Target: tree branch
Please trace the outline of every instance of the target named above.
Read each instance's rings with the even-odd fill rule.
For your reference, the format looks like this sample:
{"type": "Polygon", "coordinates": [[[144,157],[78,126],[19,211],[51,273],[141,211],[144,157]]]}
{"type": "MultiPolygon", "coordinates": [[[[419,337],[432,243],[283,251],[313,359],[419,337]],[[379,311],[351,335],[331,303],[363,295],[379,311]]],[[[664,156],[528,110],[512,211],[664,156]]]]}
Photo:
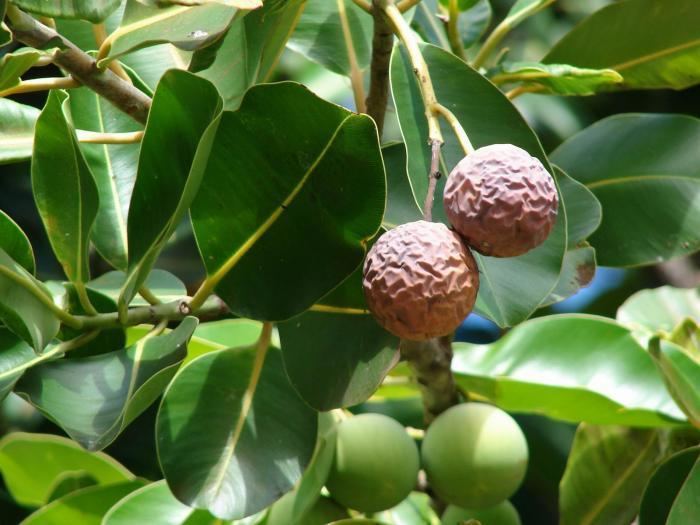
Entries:
{"type": "Polygon", "coordinates": [[[466,58],[465,52],[458,26],[459,12],[457,0],[449,0],[449,14],[447,22],[447,32],[452,52],[464,61],[466,58]]]}
{"type": "Polygon", "coordinates": [[[93,90],[140,123],[145,123],[151,106],[151,99],[132,85],[122,79],[109,69],[103,71],[98,68],[95,60],[68,40],[60,35],[53,29],[41,23],[29,15],[10,4],[7,10],[7,16],[8,24],[15,39],[29,46],[39,49],[51,47],[60,47],[54,58],[54,63],[63,69],[79,82],[93,90]]]}
{"type": "Polygon", "coordinates": [[[388,102],[389,86],[389,68],[394,39],[393,31],[386,17],[379,6],[380,1],[374,0],[372,12],[374,20],[369,92],[366,102],[367,113],[375,120],[380,138],[383,131],[386,110],[388,102]]]}
{"type": "Polygon", "coordinates": [[[441,143],[434,140],[431,144],[431,161],[429,177],[429,184],[424,203],[423,212],[424,220],[428,221],[432,221],[432,211],[434,200],[434,196],[437,184],[437,182],[441,176],[439,169],[440,165],[440,155],[441,143]]]}
{"type": "Polygon", "coordinates": [[[344,40],[347,52],[348,60],[350,67],[350,74],[351,84],[357,113],[366,113],[365,105],[364,82],[362,70],[360,69],[345,6],[344,0],[337,0],[338,10],[344,40]]]}
{"type": "Polygon", "coordinates": [[[459,397],[451,370],[452,352],[450,335],[432,339],[426,341],[416,341],[402,340],[400,346],[401,355],[406,359],[414,373],[421,389],[424,407],[424,415],[426,424],[430,423],[440,414],[449,408],[459,403],[459,397]]]}

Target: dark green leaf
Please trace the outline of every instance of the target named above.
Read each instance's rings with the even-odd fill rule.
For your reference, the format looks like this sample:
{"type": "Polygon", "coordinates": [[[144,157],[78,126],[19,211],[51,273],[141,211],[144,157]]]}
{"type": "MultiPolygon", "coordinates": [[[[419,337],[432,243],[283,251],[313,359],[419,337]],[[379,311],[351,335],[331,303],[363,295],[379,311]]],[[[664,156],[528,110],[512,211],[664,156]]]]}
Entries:
{"type": "Polygon", "coordinates": [[[81,470],[77,471],[71,471],[63,473],[57,477],[51,488],[47,503],[54,501],[63,497],[70,493],[87,487],[94,486],[99,484],[98,480],[86,471],[81,470]]]}
{"type": "MultiPolygon", "coordinates": [[[[478,0],[457,0],[457,7],[459,11],[465,11],[470,9],[480,1],[478,0]]],[[[451,0],[439,0],[441,5],[445,6],[449,6],[451,0]]]]}
{"type": "Polygon", "coordinates": [[[107,447],[127,425],[160,396],[186,355],[186,345],[197,324],[197,318],[186,318],[176,329],[164,335],[147,337],[127,349],[86,358],[64,359],[37,366],[27,371],[18,383],[15,390],[63,428],[69,436],[88,449],[95,450],[107,447]]]}
{"type": "Polygon", "coordinates": [[[103,22],[120,4],[122,0],[63,0],[55,1],[35,0],[12,0],[13,3],[26,10],[35,14],[53,18],[83,19],[95,23],[103,22]]]}
{"type": "Polygon", "coordinates": [[[200,184],[211,145],[219,120],[222,102],[220,97],[211,83],[190,73],[171,69],[162,77],[155,94],[140,152],[137,177],[131,199],[127,224],[129,259],[128,277],[119,299],[119,310],[124,310],[145,280],[161,250],[190,206],[200,184]],[[171,152],[164,156],[163,151],[171,152]]]}
{"type": "MultiPolygon", "coordinates": [[[[507,98],[486,79],[452,54],[431,45],[423,45],[422,50],[430,71],[439,101],[453,112],[465,129],[475,147],[498,143],[511,143],[523,148],[549,166],[547,159],[536,136],[507,98]]],[[[561,212],[554,229],[545,243],[523,256],[505,259],[476,256],[482,274],[476,310],[501,326],[515,325],[528,317],[550,293],[558,281],[566,245],[566,214],[561,212]]],[[[416,201],[423,203],[427,192],[430,152],[427,143],[428,133],[424,107],[412,68],[403,51],[397,48],[392,56],[391,73],[392,90],[403,135],[408,153],[407,170],[416,201]]],[[[443,148],[443,171],[448,174],[464,154],[451,131],[445,127],[444,134],[446,142],[443,148]]],[[[444,182],[440,182],[436,194],[435,215],[441,220],[446,221],[441,201],[444,182]]]]}
{"type": "Polygon", "coordinates": [[[226,349],[205,354],[185,366],[176,376],[165,393],[156,422],[158,452],[161,466],[170,489],[180,501],[195,508],[206,509],[221,519],[237,519],[257,513],[292,489],[312,457],[317,430],[317,415],[296,393],[285,374],[280,351],[271,347],[267,353],[250,348],[226,349]]]}
{"type": "Polygon", "coordinates": [[[133,474],[109,456],[98,452],[87,452],[73,441],[59,436],[47,434],[31,434],[15,432],[7,435],[0,442],[0,468],[5,484],[14,500],[25,506],[38,507],[46,504],[59,479],[67,473],[81,472],[89,475],[101,485],[110,485],[135,479],[133,474]]]}
{"type": "MultiPolygon", "coordinates": [[[[187,289],[180,279],[174,275],[164,270],[158,269],[153,269],[149,274],[144,284],[161,302],[170,302],[187,297],[187,289]]],[[[113,271],[102,275],[88,283],[89,288],[96,290],[117,301],[119,296],[120,291],[123,287],[126,280],[126,274],[118,271],[113,271]]],[[[140,296],[137,296],[131,301],[130,306],[145,306],[150,304],[140,296]]]]}
{"type": "Polygon", "coordinates": [[[0,58],[0,91],[16,86],[20,83],[20,77],[27,71],[42,57],[49,53],[31,48],[22,48],[10,53],[6,54],[0,58]]]}
{"type": "Polygon", "coordinates": [[[472,47],[484,34],[490,26],[492,18],[492,9],[490,0],[479,0],[475,2],[472,1],[472,6],[461,14],[458,21],[459,32],[465,49],[472,47]]]}
{"type": "Polygon", "coordinates": [[[0,209],[0,248],[10,257],[22,266],[24,269],[33,274],[35,270],[35,263],[33,250],[30,242],[26,235],[12,219],[0,209]]]}
{"type": "MultiPolygon", "coordinates": [[[[460,2],[459,6],[462,11],[458,19],[458,28],[464,48],[468,49],[478,41],[488,28],[491,22],[492,10],[489,0],[469,0],[460,2]]],[[[428,42],[448,50],[450,46],[443,18],[447,15],[447,10],[438,6],[438,0],[423,0],[416,7],[416,11],[412,24],[424,38],[428,42]]]]}
{"type": "Polygon", "coordinates": [[[4,328],[0,328],[0,400],[3,400],[8,395],[23,372],[28,367],[37,360],[36,353],[27,343],[20,339],[8,330],[4,328]]]}
{"type": "Polygon", "coordinates": [[[607,118],[584,130],[567,141],[552,153],[552,161],[563,168],[567,173],[593,191],[603,207],[603,218],[600,228],[590,237],[590,243],[596,248],[599,264],[609,266],[633,266],[651,264],[697,251],[700,247],[700,150],[694,147],[700,140],[700,120],[680,115],[645,114],[628,114],[607,118]]]}
{"type": "Polygon", "coordinates": [[[67,276],[72,282],[80,284],[89,280],[88,252],[90,232],[97,213],[99,202],[97,187],[89,167],[79,148],[77,138],[70,122],[68,95],[62,91],[51,91],[46,104],[37,121],[31,171],[33,194],[53,249],[67,276]]]}
{"type": "Polygon", "coordinates": [[[568,248],[572,249],[578,247],[596,231],[602,222],[602,207],[593,193],[581,183],[571,177],[559,168],[555,166],[554,170],[562,197],[565,203],[567,220],[567,234],[568,248]]]}
{"type": "Polygon", "coordinates": [[[31,157],[34,137],[34,129],[36,121],[40,113],[36,108],[18,103],[11,100],[0,98],[0,164],[22,161],[31,157]]]}
{"type": "Polygon", "coordinates": [[[665,88],[683,89],[700,82],[700,42],[697,31],[697,22],[700,16],[700,4],[694,0],[629,0],[614,3],[594,13],[571,31],[542,60],[547,63],[570,64],[579,67],[600,69],[609,67],[624,76],[624,83],[609,86],[625,89],[646,88],[654,89],[665,88]]]}
{"type": "Polygon", "coordinates": [[[504,83],[517,82],[520,86],[531,89],[535,89],[537,93],[545,93],[561,95],[590,95],[607,88],[612,84],[620,84],[623,80],[622,75],[611,69],[593,69],[579,68],[565,64],[545,64],[534,62],[515,62],[501,64],[492,74],[491,80],[497,83],[504,83]]]}
{"type": "Polygon", "coordinates": [[[142,487],[146,482],[139,480],[135,480],[116,484],[93,486],[76,491],[50,503],[38,510],[22,521],[21,525],[60,525],[64,524],[101,525],[103,518],[112,506],[128,494],[142,487]]]}
{"type": "Polygon", "coordinates": [[[700,503],[700,447],[693,447],[678,453],[671,457],[657,469],[646,488],[640,509],[639,520],[639,525],[689,525],[695,521],[700,503]]]}
{"type": "Polygon", "coordinates": [[[5,251],[0,248],[0,318],[10,330],[30,344],[37,352],[41,352],[59,331],[60,323],[48,306],[26,288],[31,287],[39,294],[44,294],[48,300],[52,300],[52,296],[43,284],[37,280],[20,265],[7,255],[5,251]]]}
{"type": "Polygon", "coordinates": [[[387,204],[382,224],[385,228],[389,229],[405,223],[422,219],[422,214],[413,194],[406,170],[406,152],[404,144],[399,143],[382,146],[382,153],[387,175],[387,204]]]}
{"type": "Polygon", "coordinates": [[[224,112],[212,149],[204,180],[191,211],[196,238],[209,278],[218,283],[216,291],[236,315],[258,319],[286,319],[305,310],[336,286],[358,266],[364,256],[366,242],[378,231],[385,204],[385,178],[375,125],[369,117],[355,114],[320,99],[299,84],[285,83],[255,86],[248,91],[238,112],[224,112]]]}
{"type": "Polygon", "coordinates": [[[560,484],[560,525],[630,525],[637,514],[643,490],[654,469],[662,461],[667,449],[667,432],[656,429],[640,429],[612,426],[598,426],[582,424],[578,428],[563,477],[560,484]]]}
{"type": "Polygon", "coordinates": [[[595,249],[589,246],[583,246],[576,248],[570,248],[565,254],[561,272],[558,283],[549,295],[540,306],[547,306],[564,300],[578,292],[582,288],[588,286],[594,278],[596,270],[596,256],[595,249]]]}
{"type": "Polygon", "coordinates": [[[282,2],[265,2],[263,7],[235,20],[222,40],[195,53],[189,69],[209,80],[217,87],[223,98],[225,109],[237,109],[245,91],[254,84],[268,81],[292,31],[306,5],[306,0],[286,0],[282,2]]]}
{"type": "Polygon", "coordinates": [[[666,390],[650,356],[627,329],[606,318],[580,315],[559,315],[533,320],[516,327],[500,340],[490,345],[455,344],[455,356],[452,367],[458,382],[463,388],[483,396],[506,410],[541,414],[566,421],[651,427],[674,425],[682,422],[685,418],[666,390]]]}
{"type": "Polygon", "coordinates": [[[7,4],[7,0],[0,0],[0,46],[3,46],[11,42],[12,37],[10,33],[7,29],[2,20],[4,20],[7,4]]]}

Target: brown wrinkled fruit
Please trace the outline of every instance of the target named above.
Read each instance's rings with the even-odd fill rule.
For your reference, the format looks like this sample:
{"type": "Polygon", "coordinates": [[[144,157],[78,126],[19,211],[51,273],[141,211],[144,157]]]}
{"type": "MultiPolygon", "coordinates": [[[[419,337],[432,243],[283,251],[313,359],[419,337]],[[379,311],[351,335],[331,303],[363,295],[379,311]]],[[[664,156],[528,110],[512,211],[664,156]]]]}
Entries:
{"type": "Polygon", "coordinates": [[[444,189],[444,207],[448,218],[455,229],[470,247],[485,255],[500,257],[520,256],[544,242],[555,224],[558,205],[558,196],[554,181],[541,162],[522,149],[510,144],[496,144],[480,148],[460,161],[450,174],[444,189]]]}
{"type": "Polygon", "coordinates": [[[412,340],[424,340],[448,334],[455,330],[472,309],[476,299],[479,284],[478,269],[472,254],[457,235],[443,224],[424,221],[417,221],[399,226],[381,236],[369,252],[364,263],[363,286],[366,299],[370,310],[381,325],[390,332],[402,338],[412,340]]]}

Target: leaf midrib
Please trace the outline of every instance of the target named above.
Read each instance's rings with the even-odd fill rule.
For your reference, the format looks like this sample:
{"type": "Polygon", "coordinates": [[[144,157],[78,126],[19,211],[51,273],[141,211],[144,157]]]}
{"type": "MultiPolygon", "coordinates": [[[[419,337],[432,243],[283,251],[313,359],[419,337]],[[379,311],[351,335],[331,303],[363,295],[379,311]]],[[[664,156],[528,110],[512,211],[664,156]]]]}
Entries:
{"type": "Polygon", "coordinates": [[[700,185],[700,178],[683,175],[670,175],[640,175],[624,176],[600,180],[589,183],[584,183],[586,188],[591,189],[617,184],[619,185],[640,182],[650,180],[667,180],[671,179],[678,180],[684,180],[694,182],[700,185]]]}

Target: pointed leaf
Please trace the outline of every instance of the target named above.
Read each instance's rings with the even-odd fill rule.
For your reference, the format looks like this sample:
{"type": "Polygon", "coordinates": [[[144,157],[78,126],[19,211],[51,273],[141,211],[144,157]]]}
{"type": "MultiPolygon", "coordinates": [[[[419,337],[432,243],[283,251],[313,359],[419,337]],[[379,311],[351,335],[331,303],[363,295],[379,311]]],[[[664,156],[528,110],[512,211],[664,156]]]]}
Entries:
{"type": "Polygon", "coordinates": [[[89,281],[88,250],[90,233],[98,208],[98,192],[93,176],[79,148],[75,132],[70,123],[67,94],[62,91],[51,91],[46,104],[37,121],[32,166],[32,185],[35,201],[53,249],[67,276],[74,284],[89,281]]]}
{"type": "Polygon", "coordinates": [[[112,458],[100,452],[87,452],[72,440],[55,435],[45,434],[32,434],[16,432],[7,435],[0,442],[0,469],[5,483],[13,499],[24,506],[38,507],[44,505],[48,502],[58,480],[68,472],[82,472],[88,474],[100,485],[109,485],[135,479],[134,475],[112,458]]]}
{"type": "Polygon", "coordinates": [[[59,321],[51,310],[39,299],[24,286],[32,286],[38,293],[45,293],[47,300],[52,300],[51,295],[44,285],[36,279],[21,266],[7,255],[5,251],[0,248],[0,320],[13,332],[31,345],[37,352],[41,352],[59,331],[60,325],[59,321]]]}
{"type": "Polygon", "coordinates": [[[22,48],[10,53],[6,54],[0,58],[0,91],[16,86],[20,83],[20,77],[34,65],[40,58],[49,54],[49,53],[31,48],[22,48]]]}
{"type": "Polygon", "coordinates": [[[662,2],[655,0],[629,0],[609,5],[591,15],[569,33],[548,53],[542,62],[565,64],[586,68],[611,68],[625,77],[622,84],[610,84],[610,88],[633,89],[658,89],[665,88],[682,89],[700,82],[700,40],[697,33],[697,21],[700,16],[700,5],[694,0],[673,0],[662,2]]]}
{"type": "Polygon", "coordinates": [[[127,226],[129,258],[128,278],[119,301],[120,310],[125,309],[147,277],[158,255],[189,207],[201,181],[214,134],[218,125],[222,102],[212,83],[184,71],[170,70],[161,79],[155,94],[140,152],[137,177],[131,199],[127,226]],[[163,151],[172,151],[172,155],[163,156],[163,151]]]}
{"type": "Polygon", "coordinates": [[[364,256],[366,242],[378,231],[385,202],[385,178],[375,125],[368,116],[355,114],[320,99],[299,84],[285,83],[255,86],[248,91],[238,111],[224,113],[212,148],[203,183],[191,209],[193,228],[207,273],[218,281],[217,292],[233,312],[242,317],[272,320],[286,319],[306,309],[336,286],[358,267],[364,256]]]}
{"type": "Polygon", "coordinates": [[[53,18],[83,19],[95,23],[103,22],[120,4],[122,0],[62,0],[58,1],[32,0],[12,0],[13,3],[26,10],[35,14],[53,18]]]}
{"type": "Polygon", "coordinates": [[[455,355],[452,367],[458,382],[463,388],[483,396],[506,410],[541,414],[566,421],[651,427],[673,425],[683,422],[684,417],[666,390],[650,356],[626,328],[606,318],[580,315],[559,315],[533,320],[516,327],[500,340],[490,345],[455,344],[455,355]]]}
{"type": "Polygon", "coordinates": [[[622,75],[611,69],[593,69],[579,68],[565,64],[545,64],[534,62],[514,62],[500,65],[493,73],[491,80],[497,83],[518,82],[520,86],[536,89],[536,92],[563,95],[592,95],[601,90],[607,88],[612,84],[620,84],[623,80],[622,75]]]}
{"type": "MultiPolygon", "coordinates": [[[[476,148],[495,143],[510,143],[523,148],[549,166],[547,159],[536,136],[515,108],[500,91],[481,75],[450,53],[426,43],[422,49],[432,77],[438,100],[452,111],[465,129],[476,148]]],[[[526,319],[550,293],[558,281],[566,245],[566,217],[562,206],[556,225],[546,242],[523,256],[505,259],[476,255],[481,274],[481,279],[476,311],[502,326],[512,326],[526,319]]],[[[417,203],[425,202],[430,164],[430,151],[426,144],[428,133],[424,107],[412,67],[401,47],[397,47],[392,55],[391,72],[391,87],[407,152],[407,171],[417,203]]],[[[444,134],[446,143],[443,149],[443,171],[448,174],[464,154],[451,131],[446,128],[444,134]]],[[[446,221],[442,203],[444,176],[437,187],[434,213],[439,220],[446,221]]]]}
{"type": "Polygon", "coordinates": [[[30,402],[64,429],[69,436],[91,451],[101,449],[112,442],[127,425],[160,396],[185,356],[187,343],[197,324],[197,318],[185,318],[176,329],[164,335],[145,338],[127,349],[91,357],[72,359],[63,359],[35,367],[28,371],[17,384],[15,391],[30,402]]]}
{"type": "Polygon", "coordinates": [[[700,425],[700,359],[695,358],[681,347],[664,339],[655,338],[650,345],[649,351],[660,371],[670,393],[678,405],[692,422],[696,425],[700,425]]]}
{"type": "Polygon", "coordinates": [[[34,127],[40,111],[33,107],[17,103],[11,100],[0,98],[0,164],[23,161],[31,157],[34,137],[34,127]]]}
{"type": "Polygon", "coordinates": [[[589,240],[596,249],[599,263],[608,266],[635,266],[652,264],[697,251],[700,245],[700,151],[688,145],[700,142],[700,120],[682,115],[642,114],[630,114],[609,117],[584,130],[568,140],[552,153],[552,161],[593,192],[603,206],[602,224],[589,240]]]}
{"type": "Polygon", "coordinates": [[[161,466],[170,489],[179,500],[192,507],[206,509],[221,519],[237,519],[257,513],[292,489],[312,457],[317,430],[317,415],[295,392],[285,374],[280,351],[271,347],[267,352],[250,348],[228,349],[208,353],[192,361],[178,373],[165,393],[156,422],[158,453],[161,466]]]}
{"type": "MultiPolygon", "coordinates": [[[[174,275],[164,270],[158,269],[153,269],[145,280],[144,285],[157,297],[164,303],[171,302],[187,296],[187,289],[180,279],[174,275]]],[[[88,283],[88,287],[102,293],[116,301],[117,301],[121,290],[126,280],[126,274],[118,271],[112,271],[104,274],[88,283]]],[[[149,303],[138,294],[131,302],[129,306],[147,306],[149,303]]]]}
{"type": "Polygon", "coordinates": [[[26,235],[16,223],[6,214],[0,209],[0,249],[4,250],[6,254],[20,264],[24,269],[33,274],[35,270],[34,252],[29,240],[26,235]]]}

